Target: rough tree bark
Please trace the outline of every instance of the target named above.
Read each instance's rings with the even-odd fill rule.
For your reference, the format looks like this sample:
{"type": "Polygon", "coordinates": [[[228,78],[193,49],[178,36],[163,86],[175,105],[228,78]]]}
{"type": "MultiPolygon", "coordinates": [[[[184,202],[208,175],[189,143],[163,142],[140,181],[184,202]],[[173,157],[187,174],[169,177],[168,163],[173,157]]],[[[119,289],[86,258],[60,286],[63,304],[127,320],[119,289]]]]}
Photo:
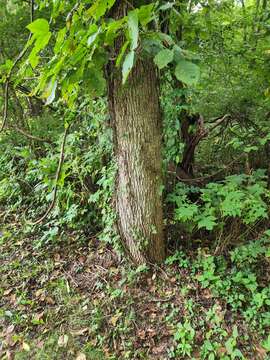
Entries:
{"type": "Polygon", "coordinates": [[[118,168],[118,174],[116,184],[116,207],[118,215],[118,226],[119,234],[126,249],[135,263],[139,264],[148,261],[155,263],[162,261],[165,256],[165,243],[163,231],[162,190],[161,128],[161,113],[160,109],[157,72],[151,60],[147,59],[138,59],[129,77],[127,85],[123,86],[121,82],[121,77],[117,69],[110,74],[109,87],[109,93],[110,111],[113,124],[114,134],[115,152],[118,168]]]}

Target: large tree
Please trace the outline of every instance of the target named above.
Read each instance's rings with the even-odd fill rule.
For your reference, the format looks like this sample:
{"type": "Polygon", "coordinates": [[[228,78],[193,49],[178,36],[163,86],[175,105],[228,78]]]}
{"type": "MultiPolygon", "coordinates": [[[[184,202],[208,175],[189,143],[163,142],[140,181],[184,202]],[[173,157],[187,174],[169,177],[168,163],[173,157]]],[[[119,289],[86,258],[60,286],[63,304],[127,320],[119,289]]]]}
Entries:
{"type": "MultiPolygon", "coordinates": [[[[114,136],[115,155],[118,167],[116,182],[116,206],[118,217],[118,231],[124,247],[136,263],[151,262],[161,262],[165,256],[165,243],[163,231],[162,197],[161,114],[159,102],[159,86],[158,71],[169,65],[178,80],[188,83],[194,83],[198,77],[198,67],[186,59],[186,55],[179,46],[173,33],[177,33],[177,5],[166,2],[100,0],[68,1],[61,0],[55,1],[39,0],[39,9],[49,15],[37,18],[28,25],[31,34],[24,50],[31,50],[17,77],[18,82],[23,82],[25,77],[35,76],[39,79],[32,89],[32,95],[39,96],[45,100],[48,105],[52,103],[58,93],[69,108],[74,111],[81,91],[87,91],[92,98],[102,95],[107,92],[114,136]],[[170,27],[171,18],[174,25],[170,27]],[[162,25],[158,22],[162,17],[162,25]]],[[[6,62],[6,89],[10,85],[15,62],[6,62]]]]}

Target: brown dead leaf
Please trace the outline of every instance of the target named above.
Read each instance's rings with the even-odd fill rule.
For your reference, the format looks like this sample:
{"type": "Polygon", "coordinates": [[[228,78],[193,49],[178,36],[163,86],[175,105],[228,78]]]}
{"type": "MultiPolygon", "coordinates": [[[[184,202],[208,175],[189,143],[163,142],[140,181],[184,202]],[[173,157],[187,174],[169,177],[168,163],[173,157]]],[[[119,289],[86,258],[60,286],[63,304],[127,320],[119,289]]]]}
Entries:
{"type": "Polygon", "coordinates": [[[84,329],[73,330],[69,332],[74,336],[79,336],[84,334],[90,329],[88,328],[82,328],[84,329]]]}
{"type": "Polygon", "coordinates": [[[159,346],[157,346],[152,348],[152,353],[156,355],[157,355],[161,354],[165,352],[167,347],[167,344],[163,344],[159,346]]]}
{"type": "Polygon", "coordinates": [[[78,259],[79,263],[82,265],[85,263],[86,259],[86,257],[84,256],[80,256],[78,259]]]}
{"type": "Polygon", "coordinates": [[[22,345],[22,349],[27,352],[31,351],[30,350],[30,348],[29,344],[28,344],[25,342],[23,342],[22,345]]]}
{"type": "Polygon", "coordinates": [[[11,326],[8,326],[5,332],[6,335],[11,334],[14,330],[15,326],[13,325],[9,325],[11,326]]]}
{"type": "Polygon", "coordinates": [[[83,353],[78,353],[77,358],[76,356],[76,360],[87,360],[86,355],[83,353]]]}
{"type": "Polygon", "coordinates": [[[138,330],[137,334],[140,339],[144,340],[146,338],[146,334],[145,330],[139,329],[141,330],[138,330]]]}
{"type": "Polygon", "coordinates": [[[35,293],[35,297],[37,297],[37,298],[44,294],[45,290],[44,292],[44,289],[38,289],[35,293]]]}
{"type": "Polygon", "coordinates": [[[156,329],[150,328],[147,329],[148,337],[153,337],[157,335],[156,329]]]}
{"type": "Polygon", "coordinates": [[[46,303],[50,305],[54,305],[55,303],[55,301],[50,297],[45,297],[45,299],[46,303]]]}
{"type": "Polygon", "coordinates": [[[225,352],[227,352],[225,347],[220,347],[217,351],[218,355],[223,355],[227,353],[225,352]]]}
{"type": "Polygon", "coordinates": [[[36,347],[40,349],[42,349],[44,345],[44,341],[40,340],[39,339],[36,343],[36,347]]]}
{"type": "Polygon", "coordinates": [[[12,360],[12,354],[8,349],[5,354],[5,355],[7,359],[8,360],[12,360]]]}
{"type": "Polygon", "coordinates": [[[41,313],[36,313],[34,316],[34,320],[37,320],[38,321],[43,317],[44,313],[45,312],[39,312],[41,313]]]}
{"type": "Polygon", "coordinates": [[[267,353],[265,349],[258,344],[259,345],[256,345],[255,349],[256,349],[258,357],[258,359],[262,360],[266,359],[267,355],[267,353]]]}
{"type": "Polygon", "coordinates": [[[3,294],[4,296],[8,296],[12,291],[14,289],[11,288],[6,290],[5,290],[3,294]]]}
{"type": "Polygon", "coordinates": [[[57,254],[54,254],[54,260],[56,261],[60,261],[61,257],[59,253],[55,253],[57,254]]]}
{"type": "Polygon", "coordinates": [[[115,326],[116,326],[117,323],[122,314],[123,313],[118,313],[115,315],[109,320],[112,325],[115,326]]]}
{"type": "Polygon", "coordinates": [[[14,304],[16,303],[17,299],[15,294],[11,294],[9,298],[11,303],[14,304]]]}
{"type": "Polygon", "coordinates": [[[61,335],[58,340],[58,346],[61,347],[66,347],[68,342],[68,335],[64,334],[66,335],[61,335]]]}

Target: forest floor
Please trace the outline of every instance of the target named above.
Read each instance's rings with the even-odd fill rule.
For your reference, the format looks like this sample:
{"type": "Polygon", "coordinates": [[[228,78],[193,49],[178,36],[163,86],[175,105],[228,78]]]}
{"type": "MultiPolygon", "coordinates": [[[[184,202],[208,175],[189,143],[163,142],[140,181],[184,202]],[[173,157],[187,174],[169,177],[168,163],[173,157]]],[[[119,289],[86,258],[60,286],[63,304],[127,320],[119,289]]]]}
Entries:
{"type": "Polygon", "coordinates": [[[0,359],[64,359],[89,360],[108,359],[211,359],[269,359],[270,343],[269,329],[270,323],[269,278],[270,262],[268,258],[256,265],[256,285],[252,277],[241,282],[244,269],[236,269],[223,257],[213,257],[205,250],[198,254],[187,255],[180,251],[169,257],[163,266],[149,269],[145,266],[133,268],[120,259],[112,249],[98,242],[95,238],[87,239],[77,234],[70,234],[52,243],[42,244],[33,236],[24,237],[19,227],[15,223],[1,228],[0,246],[0,359]],[[238,275],[238,280],[233,283],[232,278],[238,275]]]}

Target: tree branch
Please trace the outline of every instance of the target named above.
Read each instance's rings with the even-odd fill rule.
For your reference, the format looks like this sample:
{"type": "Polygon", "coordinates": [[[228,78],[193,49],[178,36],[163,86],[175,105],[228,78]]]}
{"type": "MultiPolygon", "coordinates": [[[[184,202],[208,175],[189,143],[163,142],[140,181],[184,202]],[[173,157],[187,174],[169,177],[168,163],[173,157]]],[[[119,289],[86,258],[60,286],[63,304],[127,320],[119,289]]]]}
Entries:
{"type": "Polygon", "coordinates": [[[61,173],[62,168],[64,161],[65,154],[64,154],[67,136],[71,125],[70,123],[66,128],[64,133],[59,159],[58,166],[55,177],[55,183],[53,191],[53,197],[51,203],[43,216],[39,219],[34,222],[28,222],[28,224],[33,226],[39,224],[44,221],[51,212],[56,204],[58,187],[58,183],[61,173]]]}
{"type": "Polygon", "coordinates": [[[45,143],[52,144],[54,143],[52,141],[48,139],[42,138],[39,137],[28,133],[24,130],[15,126],[10,126],[10,128],[16,130],[18,132],[31,140],[32,140],[45,143]]]}

